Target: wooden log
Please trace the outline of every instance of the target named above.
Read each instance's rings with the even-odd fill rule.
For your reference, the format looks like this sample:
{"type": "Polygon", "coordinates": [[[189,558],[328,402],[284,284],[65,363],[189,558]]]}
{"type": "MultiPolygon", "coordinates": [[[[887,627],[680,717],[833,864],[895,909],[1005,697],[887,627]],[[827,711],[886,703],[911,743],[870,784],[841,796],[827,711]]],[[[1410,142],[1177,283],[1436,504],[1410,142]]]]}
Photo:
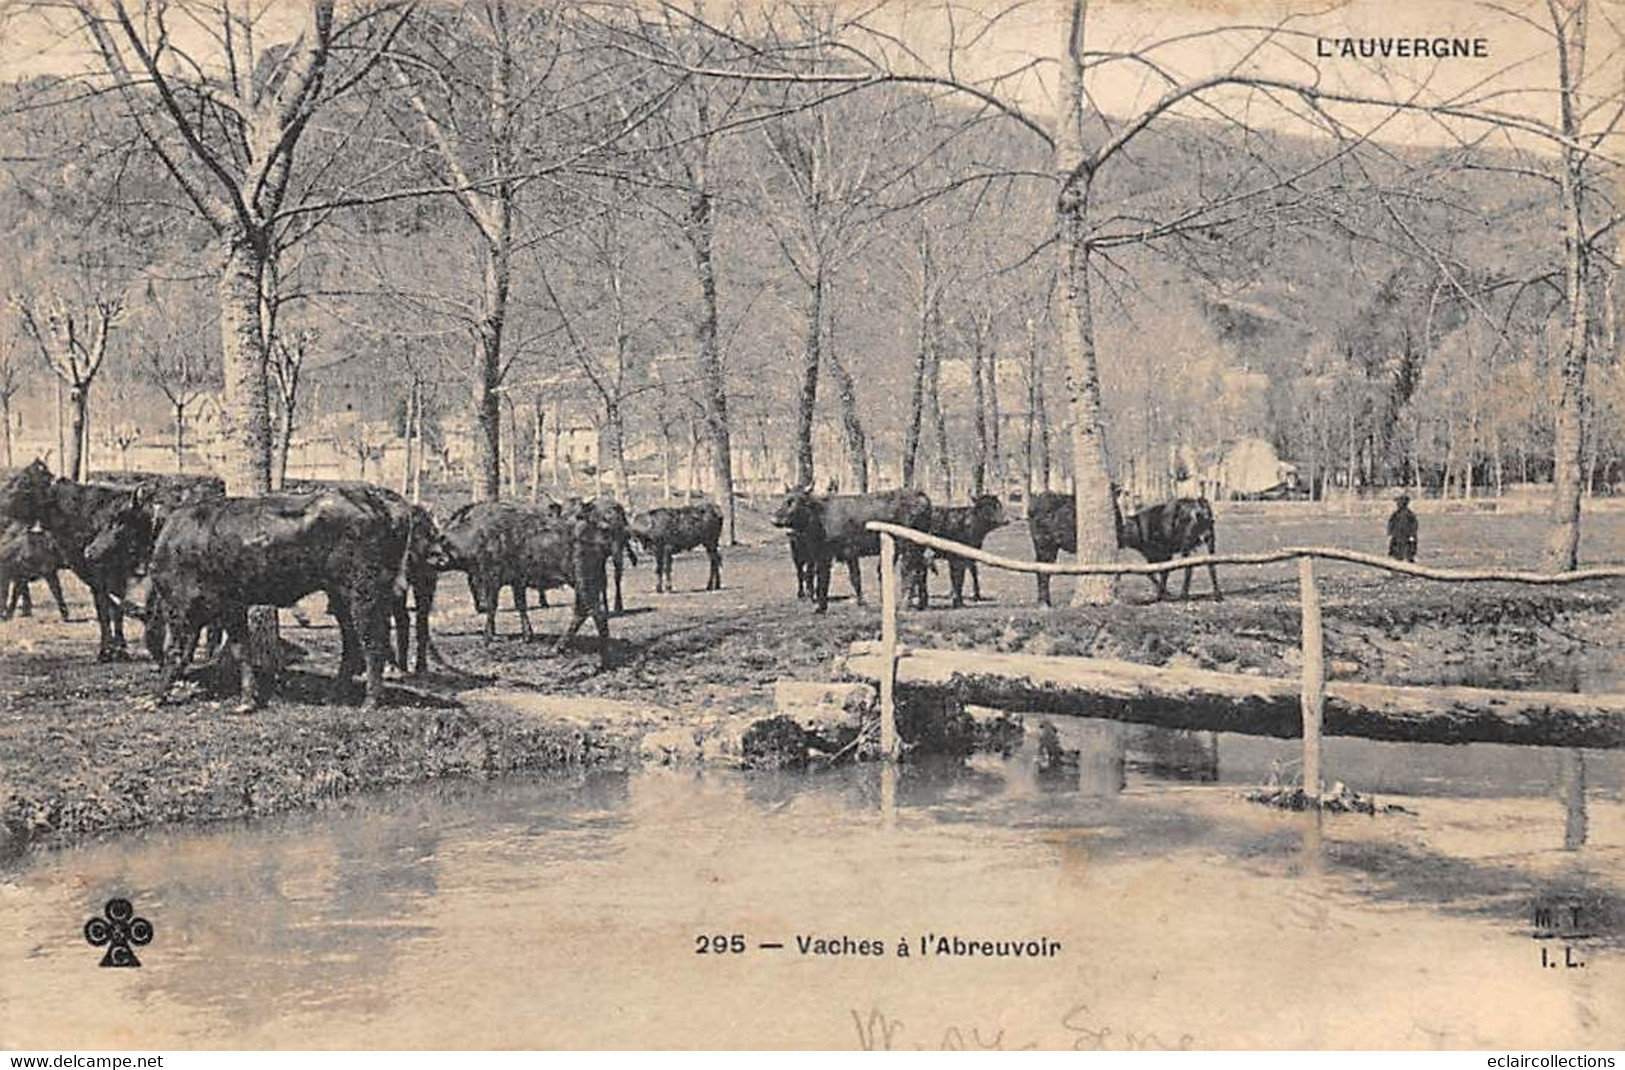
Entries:
{"type": "MultiPolygon", "coordinates": [[[[896,665],[898,694],[908,699],[939,698],[1026,712],[1096,717],[1175,728],[1220,731],[1294,739],[1302,732],[1301,681],[1089,658],[992,653],[978,651],[904,648],[896,665]]],[[[1325,687],[1324,734],[1393,741],[1455,744],[1473,742],[1596,748],[1625,748],[1625,696],[1455,687],[1410,687],[1334,681],[1325,687]]],[[[855,678],[877,680],[882,661],[873,642],[857,642],[847,662],[847,672],[855,678]]]]}

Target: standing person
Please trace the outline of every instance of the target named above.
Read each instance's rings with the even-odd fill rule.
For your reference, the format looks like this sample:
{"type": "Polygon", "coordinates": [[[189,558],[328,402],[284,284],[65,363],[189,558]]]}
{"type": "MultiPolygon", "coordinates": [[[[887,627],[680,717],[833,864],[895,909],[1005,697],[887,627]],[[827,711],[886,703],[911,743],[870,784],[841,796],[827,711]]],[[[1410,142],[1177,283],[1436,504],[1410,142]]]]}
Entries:
{"type": "Polygon", "coordinates": [[[1410,498],[1405,494],[1400,494],[1396,499],[1396,507],[1386,522],[1390,557],[1403,561],[1414,562],[1418,544],[1418,519],[1409,507],[1410,498]]]}

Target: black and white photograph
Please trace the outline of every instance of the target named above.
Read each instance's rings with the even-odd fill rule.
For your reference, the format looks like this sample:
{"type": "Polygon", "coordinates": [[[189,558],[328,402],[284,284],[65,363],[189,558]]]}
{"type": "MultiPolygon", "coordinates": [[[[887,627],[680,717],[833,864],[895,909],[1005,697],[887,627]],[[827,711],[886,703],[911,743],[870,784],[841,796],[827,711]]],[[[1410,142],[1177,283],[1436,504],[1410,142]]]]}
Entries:
{"type": "Polygon", "coordinates": [[[702,1050],[1443,1051],[1491,1053],[1491,1066],[1593,1066],[1625,1039],[1625,1],[1599,0],[0,0],[0,955],[0,1049],[15,1052],[702,1050]]]}

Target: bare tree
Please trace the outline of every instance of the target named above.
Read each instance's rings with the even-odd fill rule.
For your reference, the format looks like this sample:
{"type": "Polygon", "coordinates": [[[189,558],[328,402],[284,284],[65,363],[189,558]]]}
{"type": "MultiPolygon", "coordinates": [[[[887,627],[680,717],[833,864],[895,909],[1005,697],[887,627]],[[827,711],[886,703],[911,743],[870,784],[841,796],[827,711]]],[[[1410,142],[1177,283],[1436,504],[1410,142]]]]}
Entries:
{"type": "Polygon", "coordinates": [[[6,468],[14,465],[12,403],[14,398],[24,384],[24,372],[16,344],[8,334],[0,338],[0,446],[3,450],[3,463],[6,468]]]}
{"type": "MultiPolygon", "coordinates": [[[[959,93],[982,112],[1001,115],[1038,138],[1049,149],[1066,327],[1060,339],[1065,368],[1080,560],[1109,560],[1117,552],[1102,405],[1094,275],[1113,249],[1159,243],[1221,228],[1242,213],[1299,200],[1302,184],[1325,166],[1322,159],[1287,174],[1278,169],[1240,175],[1225,189],[1206,192],[1194,206],[1162,208],[1152,215],[1118,216],[1098,210],[1102,176],[1132,158],[1128,149],[1167,117],[1195,111],[1220,118],[1222,129],[1254,130],[1244,106],[1257,101],[1321,130],[1343,130],[1332,108],[1373,108],[1430,118],[1458,138],[1462,124],[1539,139],[1570,157],[1618,167],[1619,157],[1601,145],[1620,123],[1619,92],[1611,88],[1586,104],[1605,127],[1587,136],[1573,123],[1558,125],[1501,108],[1500,86],[1448,99],[1409,87],[1365,94],[1277,76],[1268,65],[1282,42],[1314,36],[1289,25],[1229,25],[1180,35],[1186,47],[1205,39],[1234,38],[1233,61],[1210,74],[1185,78],[1161,61],[1154,41],[1131,50],[1087,49],[1087,0],[1056,0],[1061,36],[1058,109],[1050,125],[1026,110],[1023,76],[1038,61],[1030,59],[977,78],[960,73],[972,69],[967,52],[1023,4],[980,14],[951,5],[923,10],[941,22],[934,40],[945,41],[931,56],[905,46],[898,28],[916,9],[884,2],[836,22],[833,31],[815,19],[800,18],[809,38],[788,47],[777,71],[720,64],[687,66],[688,72],[713,78],[865,88],[906,83],[959,93]],[[1100,112],[1085,81],[1127,65],[1164,89],[1161,96],[1121,117],[1100,112]],[[819,50],[840,52],[844,68],[809,70],[799,58],[819,50]]],[[[1585,0],[1548,0],[1559,35],[1569,38],[1560,58],[1572,73],[1584,25],[1585,0]]],[[[1095,604],[1112,598],[1114,585],[1108,577],[1081,578],[1073,600],[1095,604]]],[[[1577,518],[1575,480],[1564,483],[1557,509],[1577,518]]],[[[1565,362],[1581,370],[1585,351],[1577,328],[1565,362]]],[[[1570,405],[1573,426],[1560,425],[1560,441],[1579,442],[1577,406],[1570,405]]],[[[1576,471],[1581,452],[1568,448],[1561,463],[1576,471]]],[[[1583,376],[1569,373],[1564,392],[1583,386],[1583,376]]],[[[1351,146],[1340,139],[1333,153],[1346,154],[1351,146]]],[[[1579,226],[1570,212],[1571,239],[1579,226]]],[[[1571,309],[1584,300],[1575,289],[1571,309]]]]}
{"type": "Polygon", "coordinates": [[[285,483],[292,439],[296,424],[301,375],[308,354],[314,343],[314,333],[305,329],[290,337],[277,337],[272,342],[269,364],[270,380],[276,388],[274,419],[273,458],[273,486],[280,489],[285,483]]]}
{"type": "Polygon", "coordinates": [[[204,361],[185,344],[157,345],[148,343],[145,347],[142,366],[146,379],[163,394],[169,407],[173,426],[173,449],[176,473],[184,471],[188,412],[207,392],[210,380],[204,361]]]}
{"type": "Polygon", "coordinates": [[[26,334],[34,340],[47,366],[68,390],[71,409],[71,444],[67,464],[69,478],[84,479],[88,471],[90,391],[107,355],[110,331],[123,314],[123,304],[120,298],[96,298],[86,308],[76,308],[60,296],[41,302],[15,294],[12,299],[26,334]]]}

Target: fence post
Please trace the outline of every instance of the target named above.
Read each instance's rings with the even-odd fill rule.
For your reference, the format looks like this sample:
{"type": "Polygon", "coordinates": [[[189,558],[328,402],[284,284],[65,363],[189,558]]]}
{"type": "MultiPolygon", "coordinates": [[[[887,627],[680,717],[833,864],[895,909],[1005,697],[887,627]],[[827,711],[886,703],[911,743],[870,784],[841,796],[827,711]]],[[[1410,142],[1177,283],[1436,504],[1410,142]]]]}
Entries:
{"type": "Polygon", "coordinates": [[[1303,743],[1302,788],[1305,794],[1317,804],[1323,789],[1321,734],[1324,708],[1325,674],[1321,610],[1313,568],[1313,558],[1306,555],[1299,558],[1299,572],[1302,642],[1302,737],[1303,743]]]}
{"type": "Polygon", "coordinates": [[[891,534],[882,532],[880,537],[881,549],[881,595],[882,627],[880,653],[882,661],[879,674],[880,694],[880,746],[883,759],[890,762],[897,757],[897,741],[895,715],[895,690],[898,654],[897,649],[898,584],[896,572],[897,556],[896,540],[891,534]]]}

